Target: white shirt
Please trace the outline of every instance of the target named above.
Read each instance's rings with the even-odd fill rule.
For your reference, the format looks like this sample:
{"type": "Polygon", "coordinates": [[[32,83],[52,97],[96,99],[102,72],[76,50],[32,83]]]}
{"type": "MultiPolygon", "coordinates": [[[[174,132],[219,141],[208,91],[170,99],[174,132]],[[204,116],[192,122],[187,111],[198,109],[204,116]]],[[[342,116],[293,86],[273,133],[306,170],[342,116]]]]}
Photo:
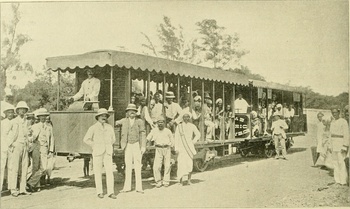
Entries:
{"type": "Polygon", "coordinates": [[[143,108],[140,106],[139,105],[137,115],[140,115],[141,117],[141,119],[146,121],[150,124],[148,125],[153,125],[153,121],[150,116],[148,109],[147,105],[146,107],[145,105],[143,108]],[[144,115],[142,115],[140,114],[144,113],[144,115]]]}
{"type": "Polygon", "coordinates": [[[336,120],[333,120],[331,123],[330,130],[332,143],[333,147],[333,151],[340,151],[342,148],[349,147],[349,128],[347,123],[345,119],[344,118],[340,118],[336,120]],[[336,137],[331,135],[336,135],[341,136],[343,137],[336,137]]]}
{"type": "Polygon", "coordinates": [[[112,155],[113,151],[113,145],[116,140],[115,135],[114,129],[110,124],[104,123],[103,125],[99,122],[97,122],[89,128],[83,140],[84,142],[92,147],[93,151],[92,155],[97,156],[102,154],[105,152],[110,155],[112,155]]]}
{"type": "Polygon", "coordinates": [[[249,108],[250,106],[245,99],[241,98],[243,99],[236,99],[234,103],[235,112],[238,113],[247,113],[248,106],[249,108]]]}
{"type": "Polygon", "coordinates": [[[98,97],[100,90],[100,80],[96,78],[92,77],[91,79],[87,78],[89,79],[84,80],[79,91],[76,95],[73,96],[74,101],[76,101],[80,99],[82,97],[84,97],[84,101],[89,101],[87,100],[94,101],[98,101],[98,97]]]}
{"type": "Polygon", "coordinates": [[[273,122],[272,123],[271,129],[273,132],[273,134],[282,134],[282,137],[285,138],[286,138],[285,129],[288,129],[288,125],[286,124],[285,120],[279,119],[273,122]]]}
{"type": "Polygon", "coordinates": [[[151,115],[150,115],[153,122],[156,122],[159,117],[163,115],[163,104],[159,103],[156,103],[152,109],[151,110],[151,115]]]}
{"type": "Polygon", "coordinates": [[[32,126],[33,134],[33,140],[35,140],[37,138],[41,146],[45,146],[48,147],[49,151],[52,152],[54,151],[54,139],[52,127],[51,125],[46,125],[48,124],[40,122],[38,123],[37,123],[32,126]]]}
{"type": "Polygon", "coordinates": [[[169,128],[164,128],[163,130],[159,130],[158,126],[157,128],[152,129],[152,131],[148,134],[147,139],[149,141],[154,141],[156,145],[173,145],[173,135],[169,128]]]}
{"type": "Polygon", "coordinates": [[[14,120],[10,120],[7,118],[6,118],[1,121],[1,151],[7,151],[8,149],[12,144],[17,136],[18,132],[18,127],[16,123],[14,123],[14,120]]]}
{"type": "Polygon", "coordinates": [[[165,103],[165,107],[166,117],[168,118],[175,119],[176,114],[177,115],[180,115],[180,113],[182,110],[182,109],[179,105],[178,103],[172,102],[171,104],[165,103]]]}
{"type": "Polygon", "coordinates": [[[288,110],[290,109],[286,109],[284,113],[284,117],[287,118],[289,118],[294,117],[295,113],[294,109],[288,110]]]}
{"type": "Polygon", "coordinates": [[[135,121],[135,118],[131,119],[130,117],[129,120],[130,127],[132,127],[135,121]]]}
{"type": "Polygon", "coordinates": [[[192,154],[196,154],[196,151],[194,145],[200,138],[200,133],[195,125],[191,123],[182,123],[178,126],[177,127],[175,133],[175,150],[180,152],[187,153],[186,149],[188,149],[190,150],[192,154]],[[181,136],[183,133],[183,139],[182,136],[181,136]]]}

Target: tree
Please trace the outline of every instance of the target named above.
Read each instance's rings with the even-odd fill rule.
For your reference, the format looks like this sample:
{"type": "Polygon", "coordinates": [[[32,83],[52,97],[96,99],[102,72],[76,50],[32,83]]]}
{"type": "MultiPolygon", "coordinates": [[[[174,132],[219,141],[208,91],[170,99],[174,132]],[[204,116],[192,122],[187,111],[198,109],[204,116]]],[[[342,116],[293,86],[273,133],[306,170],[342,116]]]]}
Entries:
{"type": "Polygon", "coordinates": [[[266,81],[264,77],[262,75],[258,74],[253,74],[250,69],[246,66],[241,65],[241,67],[239,68],[232,69],[230,68],[229,70],[234,72],[237,73],[245,75],[249,78],[251,79],[263,81],[266,81]]]}
{"type": "Polygon", "coordinates": [[[7,84],[7,75],[9,71],[28,71],[33,72],[32,66],[28,63],[22,63],[20,57],[19,52],[22,46],[28,42],[32,39],[27,35],[17,32],[17,27],[19,23],[21,18],[19,9],[20,5],[19,3],[11,3],[12,16],[11,20],[2,22],[3,31],[2,34],[2,44],[1,51],[2,49],[1,58],[1,70],[0,74],[1,88],[2,93],[4,93],[4,89],[7,84]]]}
{"type": "MultiPolygon", "coordinates": [[[[142,44],[143,47],[152,54],[157,57],[165,57],[163,58],[179,61],[183,61],[191,63],[193,62],[195,54],[196,54],[194,48],[196,46],[193,41],[189,41],[185,40],[183,33],[183,28],[180,24],[177,28],[172,24],[170,18],[166,16],[163,17],[163,22],[158,25],[157,29],[158,39],[160,43],[160,46],[155,45],[152,41],[150,37],[144,33],[140,32],[145,38],[148,44],[142,44]]],[[[143,53],[148,54],[147,51],[143,53]]]]}
{"type": "Polygon", "coordinates": [[[232,61],[238,63],[241,57],[249,51],[238,49],[239,43],[239,39],[238,34],[230,35],[225,33],[225,28],[218,25],[215,19],[205,19],[196,23],[197,28],[198,26],[198,31],[201,36],[198,40],[199,42],[198,46],[197,46],[204,56],[203,62],[211,62],[214,68],[224,68],[228,63],[232,61]]]}

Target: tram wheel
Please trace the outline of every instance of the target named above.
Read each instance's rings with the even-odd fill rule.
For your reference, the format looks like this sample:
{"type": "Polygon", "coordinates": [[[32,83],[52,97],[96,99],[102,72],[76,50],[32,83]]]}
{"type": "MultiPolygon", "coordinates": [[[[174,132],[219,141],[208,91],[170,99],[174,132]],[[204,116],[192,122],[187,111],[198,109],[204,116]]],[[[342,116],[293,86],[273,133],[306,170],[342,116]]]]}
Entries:
{"type": "Polygon", "coordinates": [[[194,167],[195,171],[197,171],[201,172],[205,171],[208,166],[209,163],[208,162],[204,162],[204,160],[202,159],[197,159],[195,160],[194,161],[194,167]]]}
{"type": "Polygon", "coordinates": [[[270,149],[265,149],[265,155],[267,158],[271,158],[273,156],[274,152],[274,150],[270,149]]]}

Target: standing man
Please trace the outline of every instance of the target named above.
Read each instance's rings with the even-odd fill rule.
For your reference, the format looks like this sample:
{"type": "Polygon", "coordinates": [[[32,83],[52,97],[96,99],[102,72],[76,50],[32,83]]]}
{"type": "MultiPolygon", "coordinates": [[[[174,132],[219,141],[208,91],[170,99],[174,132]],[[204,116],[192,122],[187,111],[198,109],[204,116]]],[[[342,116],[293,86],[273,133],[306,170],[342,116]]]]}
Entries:
{"type": "MultiPolygon", "coordinates": [[[[144,96],[140,96],[139,98],[140,106],[139,105],[137,114],[140,118],[145,124],[145,127],[147,127],[146,125],[146,121],[148,123],[151,128],[151,129],[155,128],[153,121],[150,116],[150,112],[147,105],[146,98],[144,96]]],[[[149,127],[147,130],[149,131],[149,127]]]]}
{"type": "Polygon", "coordinates": [[[126,113],[127,117],[120,120],[116,121],[116,126],[121,126],[121,147],[125,153],[125,181],[123,190],[121,190],[122,193],[131,191],[132,166],[135,170],[136,186],[136,191],[143,194],[144,192],[142,188],[141,168],[141,164],[142,156],[146,149],[146,144],[145,129],[144,124],[142,120],[136,118],[136,114],[137,110],[136,105],[132,104],[129,104],[126,109],[126,113]]]}
{"type": "Polygon", "coordinates": [[[234,103],[235,112],[238,113],[247,113],[248,107],[250,107],[250,106],[246,100],[242,98],[242,93],[239,93],[237,98],[234,103]]]}
{"type": "Polygon", "coordinates": [[[51,125],[47,125],[46,121],[46,117],[49,116],[49,112],[45,108],[41,108],[37,110],[36,115],[39,119],[40,122],[35,124],[32,128],[33,132],[32,136],[33,146],[32,156],[33,164],[33,172],[32,176],[28,180],[27,185],[29,192],[35,192],[40,186],[40,180],[43,175],[46,175],[46,173],[48,158],[53,157],[54,147],[54,139],[52,127],[51,125]]]}
{"type": "Polygon", "coordinates": [[[187,184],[191,184],[191,173],[193,169],[193,157],[196,153],[194,145],[200,138],[200,133],[195,125],[189,122],[191,118],[191,114],[192,113],[188,112],[183,114],[183,122],[178,125],[175,134],[175,150],[178,154],[178,164],[177,177],[180,183],[183,183],[183,177],[188,176],[187,184]]]}
{"type": "Polygon", "coordinates": [[[182,110],[182,109],[178,103],[173,102],[175,96],[173,92],[169,91],[170,92],[166,92],[166,103],[164,104],[166,117],[166,120],[168,128],[173,132],[175,131],[175,124],[176,124],[175,120],[177,116],[179,116],[182,110]]]}
{"type": "Polygon", "coordinates": [[[11,165],[9,171],[9,188],[11,192],[12,196],[16,197],[20,194],[28,194],[26,191],[27,172],[29,159],[28,150],[29,139],[30,133],[29,131],[30,127],[28,122],[25,116],[29,109],[28,105],[24,101],[20,101],[17,105],[15,110],[18,115],[14,120],[18,128],[18,134],[14,141],[13,146],[14,147],[13,152],[9,155],[11,165]],[[20,177],[20,187],[18,192],[17,184],[18,176],[20,177]],[[19,175],[19,169],[22,173],[19,175]]]}
{"type": "Polygon", "coordinates": [[[157,121],[157,117],[158,118],[163,115],[163,105],[160,101],[160,95],[159,93],[155,93],[154,98],[155,99],[150,101],[151,117],[154,123],[158,122],[157,121]]]}
{"type": "Polygon", "coordinates": [[[3,113],[5,117],[6,118],[1,121],[1,170],[0,177],[1,175],[0,186],[0,192],[2,191],[2,187],[4,180],[5,168],[7,164],[7,170],[11,170],[11,165],[10,160],[8,157],[13,151],[13,147],[12,145],[14,141],[17,137],[18,132],[18,128],[17,124],[13,122],[14,116],[15,107],[10,104],[8,104],[2,107],[3,113]]]}
{"type": "Polygon", "coordinates": [[[332,156],[334,168],[334,175],[335,183],[346,186],[347,182],[347,175],[346,166],[344,161],[348,151],[349,147],[349,132],[348,125],[345,119],[344,118],[340,118],[340,110],[338,109],[332,109],[332,115],[334,119],[331,123],[330,128],[331,136],[331,140],[333,148],[332,152],[332,156]]]}
{"type": "Polygon", "coordinates": [[[108,197],[113,199],[117,198],[114,192],[114,181],[112,160],[113,150],[113,144],[116,142],[114,129],[111,125],[106,122],[109,116],[108,111],[104,108],[100,108],[95,116],[97,122],[89,128],[83,140],[87,144],[92,147],[93,165],[94,175],[97,194],[98,198],[103,198],[102,179],[102,169],[104,166],[106,173],[107,189],[108,197]]]}
{"type": "Polygon", "coordinates": [[[153,165],[153,171],[156,184],[156,187],[159,188],[162,186],[161,170],[163,162],[164,162],[164,173],[163,184],[166,188],[167,187],[169,186],[170,178],[171,166],[170,161],[171,163],[171,148],[174,144],[173,139],[173,135],[171,131],[167,128],[165,128],[165,121],[164,117],[160,117],[157,122],[158,126],[158,127],[153,129],[147,137],[148,142],[149,141],[154,141],[155,146],[156,148],[155,153],[155,157],[153,165]]]}
{"type": "Polygon", "coordinates": [[[72,97],[70,102],[79,100],[82,96],[84,99],[84,101],[98,101],[98,97],[100,90],[100,80],[94,77],[92,69],[87,69],[87,73],[88,77],[86,80],[84,80],[79,91],[72,97]]]}
{"type": "Polygon", "coordinates": [[[322,112],[318,112],[317,117],[318,121],[316,125],[317,127],[316,137],[316,141],[317,147],[316,145],[317,158],[321,155],[319,154],[325,153],[325,151],[323,145],[323,136],[325,127],[322,120],[324,115],[322,112]]]}
{"type": "Polygon", "coordinates": [[[275,112],[274,115],[274,120],[276,120],[272,122],[272,126],[271,128],[275,146],[276,154],[276,159],[279,159],[280,154],[280,150],[279,145],[280,144],[282,151],[282,159],[287,160],[286,155],[287,155],[285,142],[286,138],[286,135],[285,130],[288,129],[288,125],[286,124],[285,120],[281,119],[281,115],[279,112],[275,112]]]}

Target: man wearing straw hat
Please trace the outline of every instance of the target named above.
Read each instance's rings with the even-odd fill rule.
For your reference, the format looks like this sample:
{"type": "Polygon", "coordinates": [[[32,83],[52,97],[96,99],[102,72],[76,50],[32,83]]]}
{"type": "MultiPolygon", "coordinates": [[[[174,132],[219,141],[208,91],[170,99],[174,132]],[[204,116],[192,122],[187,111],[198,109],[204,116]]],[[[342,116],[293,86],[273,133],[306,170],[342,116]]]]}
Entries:
{"type": "Polygon", "coordinates": [[[276,154],[276,159],[279,159],[280,155],[280,151],[279,144],[281,145],[282,153],[282,159],[287,160],[286,155],[287,155],[286,148],[285,144],[286,136],[285,130],[288,129],[288,125],[286,124],[285,120],[282,119],[282,117],[281,113],[277,112],[275,112],[274,115],[274,122],[272,122],[271,131],[272,129],[272,134],[275,146],[276,154]]]}
{"type": "Polygon", "coordinates": [[[2,110],[4,114],[5,118],[1,122],[1,170],[0,177],[1,175],[0,186],[0,191],[2,191],[2,187],[4,180],[5,168],[7,164],[8,170],[11,165],[9,162],[10,159],[8,158],[9,152],[13,152],[13,148],[12,144],[14,141],[18,132],[18,128],[17,124],[13,122],[15,108],[12,104],[7,104],[2,107],[2,110]]]}
{"type": "Polygon", "coordinates": [[[156,184],[157,189],[158,188],[162,186],[161,170],[163,162],[164,160],[164,172],[163,185],[166,187],[170,186],[169,185],[170,179],[171,163],[170,165],[171,157],[171,146],[172,148],[174,143],[173,140],[173,135],[171,131],[167,128],[165,128],[165,121],[164,117],[160,116],[157,121],[158,127],[153,129],[152,130],[147,137],[148,142],[149,141],[154,141],[156,149],[155,152],[155,157],[153,165],[153,171],[156,184]]]}
{"type": "Polygon", "coordinates": [[[166,92],[166,103],[164,104],[166,117],[166,120],[168,128],[173,132],[175,131],[175,123],[176,116],[180,115],[182,109],[178,103],[173,102],[173,100],[175,97],[174,93],[170,91],[168,92],[166,92]]]}
{"type": "Polygon", "coordinates": [[[95,116],[97,122],[89,128],[83,140],[87,144],[92,147],[93,162],[93,166],[97,195],[100,199],[104,197],[103,193],[102,184],[102,169],[104,165],[106,171],[107,189],[108,197],[116,200],[116,196],[114,193],[114,181],[112,160],[113,150],[113,145],[115,142],[115,135],[114,128],[110,124],[106,123],[109,116],[108,111],[104,108],[100,108],[95,116]]]}
{"type": "Polygon", "coordinates": [[[28,191],[33,192],[37,191],[40,186],[40,180],[42,176],[46,174],[48,158],[53,157],[54,145],[54,138],[53,133],[52,126],[47,125],[46,121],[46,117],[49,116],[49,112],[45,108],[41,108],[36,111],[36,115],[39,119],[39,123],[34,124],[32,127],[33,132],[31,137],[33,142],[32,160],[33,162],[33,174],[29,179],[27,183],[28,191]]]}
{"type": "Polygon", "coordinates": [[[28,105],[24,101],[20,101],[17,105],[15,110],[18,115],[14,120],[18,127],[18,131],[17,136],[14,141],[13,146],[14,147],[13,152],[9,155],[11,165],[9,171],[9,188],[11,192],[12,196],[16,197],[20,194],[27,194],[26,190],[26,186],[28,163],[28,152],[29,136],[31,133],[29,132],[30,128],[29,124],[25,116],[29,109],[28,105]],[[18,176],[20,177],[20,187],[18,192],[17,184],[18,176]],[[19,169],[22,173],[19,175],[19,169]]]}
{"type": "Polygon", "coordinates": [[[119,192],[127,192],[131,191],[132,165],[135,171],[136,187],[136,192],[143,194],[141,172],[141,164],[142,156],[146,149],[145,125],[141,119],[136,118],[137,109],[135,104],[129,104],[126,109],[126,113],[127,117],[120,120],[116,121],[116,126],[121,126],[121,147],[125,153],[124,160],[125,158],[125,179],[124,188],[119,192]]]}

